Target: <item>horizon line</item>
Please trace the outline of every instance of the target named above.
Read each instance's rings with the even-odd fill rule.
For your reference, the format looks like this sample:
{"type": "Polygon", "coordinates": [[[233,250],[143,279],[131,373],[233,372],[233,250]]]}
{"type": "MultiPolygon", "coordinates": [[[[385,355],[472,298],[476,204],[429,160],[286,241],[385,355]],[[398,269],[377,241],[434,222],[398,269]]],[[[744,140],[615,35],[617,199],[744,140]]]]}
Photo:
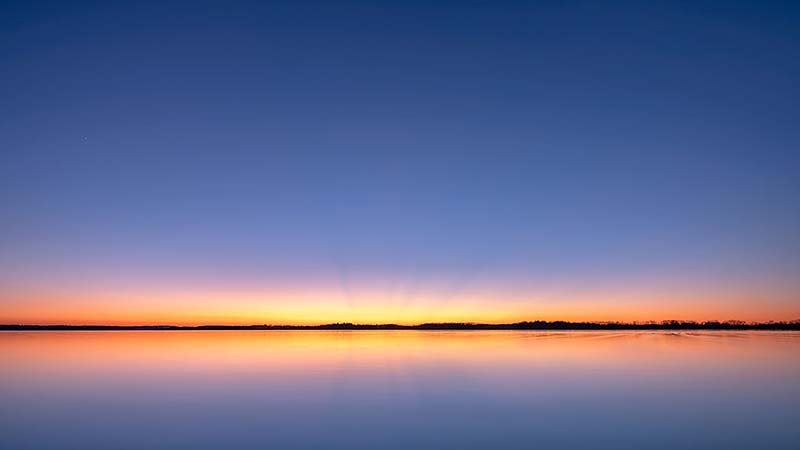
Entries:
{"type": "Polygon", "coordinates": [[[660,321],[572,321],[558,320],[552,321],[538,320],[507,323],[455,322],[427,322],[414,324],[334,322],[311,325],[287,324],[244,324],[228,325],[211,323],[194,325],[154,324],[134,325],[88,324],[28,324],[12,323],[0,324],[1,331],[71,330],[258,330],[421,330],[627,330],[641,330],[700,329],[755,330],[800,330],[800,319],[785,321],[752,321],[730,320],[723,321],[713,320],[702,321],[669,319],[660,321]]]}

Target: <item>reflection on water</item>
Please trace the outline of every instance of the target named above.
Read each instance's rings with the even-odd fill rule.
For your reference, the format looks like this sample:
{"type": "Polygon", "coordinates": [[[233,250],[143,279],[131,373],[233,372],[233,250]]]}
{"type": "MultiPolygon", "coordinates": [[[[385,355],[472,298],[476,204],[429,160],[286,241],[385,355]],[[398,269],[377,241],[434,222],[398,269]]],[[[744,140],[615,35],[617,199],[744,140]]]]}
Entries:
{"type": "Polygon", "coordinates": [[[800,431],[800,332],[584,332],[348,331],[147,331],[135,332],[0,332],[0,449],[271,448],[748,448],[797,449],[800,431]]]}

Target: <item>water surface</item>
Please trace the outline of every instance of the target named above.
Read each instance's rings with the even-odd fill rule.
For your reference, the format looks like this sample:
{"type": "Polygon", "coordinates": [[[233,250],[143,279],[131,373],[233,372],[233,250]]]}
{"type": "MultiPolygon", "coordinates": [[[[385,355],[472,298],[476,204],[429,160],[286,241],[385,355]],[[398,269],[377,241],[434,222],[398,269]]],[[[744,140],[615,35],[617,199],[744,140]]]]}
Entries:
{"type": "Polygon", "coordinates": [[[282,448],[421,449],[472,448],[673,448],[796,449],[800,438],[800,332],[677,332],[395,331],[203,331],[0,332],[0,449],[282,448]]]}

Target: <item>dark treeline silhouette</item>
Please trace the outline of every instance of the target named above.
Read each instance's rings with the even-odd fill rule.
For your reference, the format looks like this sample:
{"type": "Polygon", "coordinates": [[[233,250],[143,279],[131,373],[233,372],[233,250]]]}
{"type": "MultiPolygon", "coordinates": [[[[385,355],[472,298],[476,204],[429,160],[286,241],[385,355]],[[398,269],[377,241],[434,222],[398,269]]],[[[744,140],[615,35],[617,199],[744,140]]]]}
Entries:
{"type": "Polygon", "coordinates": [[[490,324],[457,322],[441,323],[426,323],[414,325],[335,323],[319,325],[216,325],[184,326],[163,325],[149,326],[71,325],[44,325],[0,324],[0,331],[82,331],[191,330],[796,330],[800,331],[800,320],[775,322],[713,321],[698,322],[692,321],[667,320],[659,322],[588,322],[544,321],[538,320],[504,324],[490,324]]]}

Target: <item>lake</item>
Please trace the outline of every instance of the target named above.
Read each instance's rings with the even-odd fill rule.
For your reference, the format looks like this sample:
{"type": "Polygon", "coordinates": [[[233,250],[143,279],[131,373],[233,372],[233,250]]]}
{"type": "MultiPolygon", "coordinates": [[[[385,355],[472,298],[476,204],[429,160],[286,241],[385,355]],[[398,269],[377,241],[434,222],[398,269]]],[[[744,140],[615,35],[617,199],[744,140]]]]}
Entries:
{"type": "Polygon", "coordinates": [[[800,332],[649,332],[427,331],[73,331],[69,332],[0,332],[0,449],[158,449],[162,448],[379,449],[517,448],[746,449],[800,449],[800,332]]]}

